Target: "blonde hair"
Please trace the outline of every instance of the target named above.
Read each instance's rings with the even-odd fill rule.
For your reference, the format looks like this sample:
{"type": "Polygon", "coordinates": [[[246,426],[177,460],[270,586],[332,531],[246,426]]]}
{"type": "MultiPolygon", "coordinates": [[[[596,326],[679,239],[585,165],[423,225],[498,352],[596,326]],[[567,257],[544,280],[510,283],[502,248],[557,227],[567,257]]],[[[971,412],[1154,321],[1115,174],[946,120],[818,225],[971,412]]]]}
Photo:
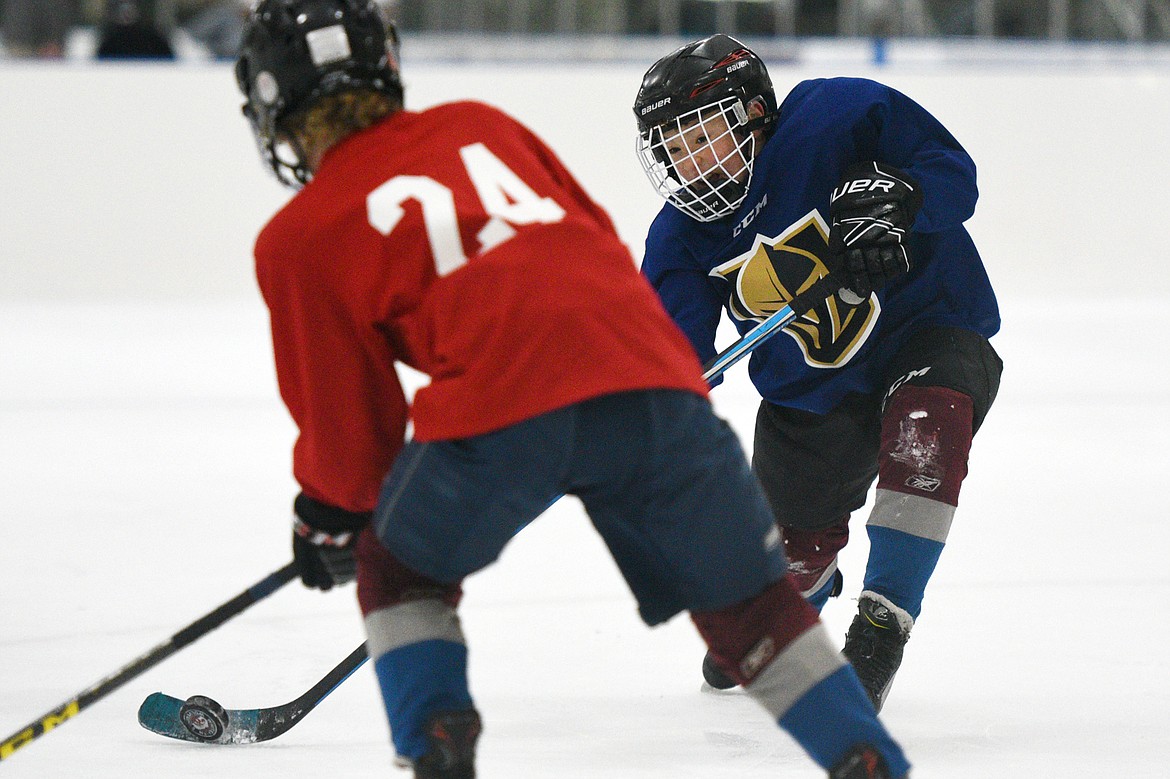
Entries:
{"type": "Polygon", "coordinates": [[[382,119],[403,107],[401,101],[387,94],[370,90],[360,89],[340,92],[317,100],[306,110],[293,115],[286,120],[284,129],[294,138],[306,160],[315,163],[330,148],[348,136],[372,126],[382,119]]]}

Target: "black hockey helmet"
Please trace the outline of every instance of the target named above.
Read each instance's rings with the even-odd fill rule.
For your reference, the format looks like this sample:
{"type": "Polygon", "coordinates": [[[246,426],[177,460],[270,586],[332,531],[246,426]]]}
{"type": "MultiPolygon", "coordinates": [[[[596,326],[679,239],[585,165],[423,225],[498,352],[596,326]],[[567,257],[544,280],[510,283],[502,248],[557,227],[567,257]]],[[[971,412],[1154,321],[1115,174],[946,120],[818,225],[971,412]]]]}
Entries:
{"type": "Polygon", "coordinates": [[[250,122],[263,158],[283,183],[296,187],[308,181],[311,174],[293,139],[282,136],[285,121],[321,98],[347,90],[364,89],[386,94],[400,103],[404,95],[399,71],[397,31],[384,17],[374,0],[262,0],[250,14],[235,69],[237,83],[245,98],[243,112],[250,122]]]}
{"type": "Polygon", "coordinates": [[[734,212],[746,198],[759,140],[768,137],[777,118],[777,102],[772,84],[763,61],[743,44],[727,35],[717,34],[683,46],[655,63],[645,74],[633,106],[639,133],[636,150],[640,163],[655,189],[671,204],[696,220],[707,222],[722,218],[734,212]],[[695,146],[688,134],[704,139],[695,146]]]}
{"type": "Polygon", "coordinates": [[[725,34],[717,34],[686,45],[657,61],[645,74],[634,104],[634,111],[640,132],[645,133],[656,126],[729,97],[738,97],[745,107],[754,100],[762,100],[765,108],[764,115],[752,129],[769,129],[776,119],[777,103],[774,88],[763,61],[742,43],[725,34]]]}

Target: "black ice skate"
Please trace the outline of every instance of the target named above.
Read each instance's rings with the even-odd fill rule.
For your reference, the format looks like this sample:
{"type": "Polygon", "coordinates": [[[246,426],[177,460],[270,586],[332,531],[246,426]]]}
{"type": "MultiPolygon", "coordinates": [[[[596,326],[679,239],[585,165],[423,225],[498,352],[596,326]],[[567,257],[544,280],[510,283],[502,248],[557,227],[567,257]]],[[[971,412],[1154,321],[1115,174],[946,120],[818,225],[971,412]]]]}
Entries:
{"type": "Polygon", "coordinates": [[[829,779],[895,779],[890,773],[884,758],[872,747],[868,745],[861,745],[853,748],[830,772],[829,779]]]}
{"type": "Polygon", "coordinates": [[[858,613],[848,631],[842,652],[852,665],[875,708],[880,711],[902,659],[904,647],[908,640],[913,621],[909,614],[885,598],[873,592],[865,591],[860,595],[858,613]]]}
{"type": "Polygon", "coordinates": [[[475,755],[476,743],[482,729],[480,717],[474,709],[437,713],[429,720],[426,734],[429,745],[428,751],[414,763],[414,779],[475,779],[475,755]]]}

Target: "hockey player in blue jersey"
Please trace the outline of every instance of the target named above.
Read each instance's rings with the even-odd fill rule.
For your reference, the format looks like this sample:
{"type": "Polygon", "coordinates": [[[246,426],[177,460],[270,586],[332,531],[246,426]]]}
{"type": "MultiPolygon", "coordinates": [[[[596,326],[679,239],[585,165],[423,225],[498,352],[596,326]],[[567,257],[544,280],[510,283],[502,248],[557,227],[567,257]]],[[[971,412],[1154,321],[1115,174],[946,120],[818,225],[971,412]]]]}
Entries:
{"type": "MultiPolygon", "coordinates": [[[[634,108],[639,130],[638,156],[654,187],[668,201],[648,231],[643,271],[704,362],[715,354],[714,336],[724,308],[742,334],[832,271],[839,290],[754,351],[748,371],[762,398],[756,422],[753,463],[783,533],[791,573],[805,597],[818,609],[843,586],[836,558],[848,539],[850,514],[865,505],[870,485],[877,479],[874,505],[866,525],[871,549],[854,618],[843,647],[877,708],[883,704],[948,535],[974,436],[996,395],[1003,365],[988,341],[1001,325],[996,300],[975,245],[963,226],[977,200],[974,162],[950,133],[925,109],[898,91],[870,80],[847,77],[799,82],[779,105],[765,66],[755,53],[727,35],[715,35],[682,47],[654,64],[644,77],[634,108]]],[[[703,662],[704,677],[716,688],[734,684],[710,655],[703,662]]]]}

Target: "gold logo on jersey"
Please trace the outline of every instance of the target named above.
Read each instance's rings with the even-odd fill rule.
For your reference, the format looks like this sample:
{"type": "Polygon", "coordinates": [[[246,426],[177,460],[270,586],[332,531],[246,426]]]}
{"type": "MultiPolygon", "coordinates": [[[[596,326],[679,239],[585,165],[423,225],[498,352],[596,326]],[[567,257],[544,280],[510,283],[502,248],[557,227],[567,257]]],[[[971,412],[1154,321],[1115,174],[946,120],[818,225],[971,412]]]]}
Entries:
{"type": "MultiPolygon", "coordinates": [[[[751,250],[711,270],[711,275],[725,278],[731,285],[730,310],[737,319],[761,321],[782,307],[829,272],[824,260],[828,255],[828,225],[814,209],[778,236],[770,238],[757,234],[751,250]]],[[[845,365],[867,340],[880,313],[880,306],[875,295],[855,306],[847,305],[834,295],[785,327],[784,331],[795,340],[803,352],[806,363],[813,367],[831,368],[845,365]]]]}

